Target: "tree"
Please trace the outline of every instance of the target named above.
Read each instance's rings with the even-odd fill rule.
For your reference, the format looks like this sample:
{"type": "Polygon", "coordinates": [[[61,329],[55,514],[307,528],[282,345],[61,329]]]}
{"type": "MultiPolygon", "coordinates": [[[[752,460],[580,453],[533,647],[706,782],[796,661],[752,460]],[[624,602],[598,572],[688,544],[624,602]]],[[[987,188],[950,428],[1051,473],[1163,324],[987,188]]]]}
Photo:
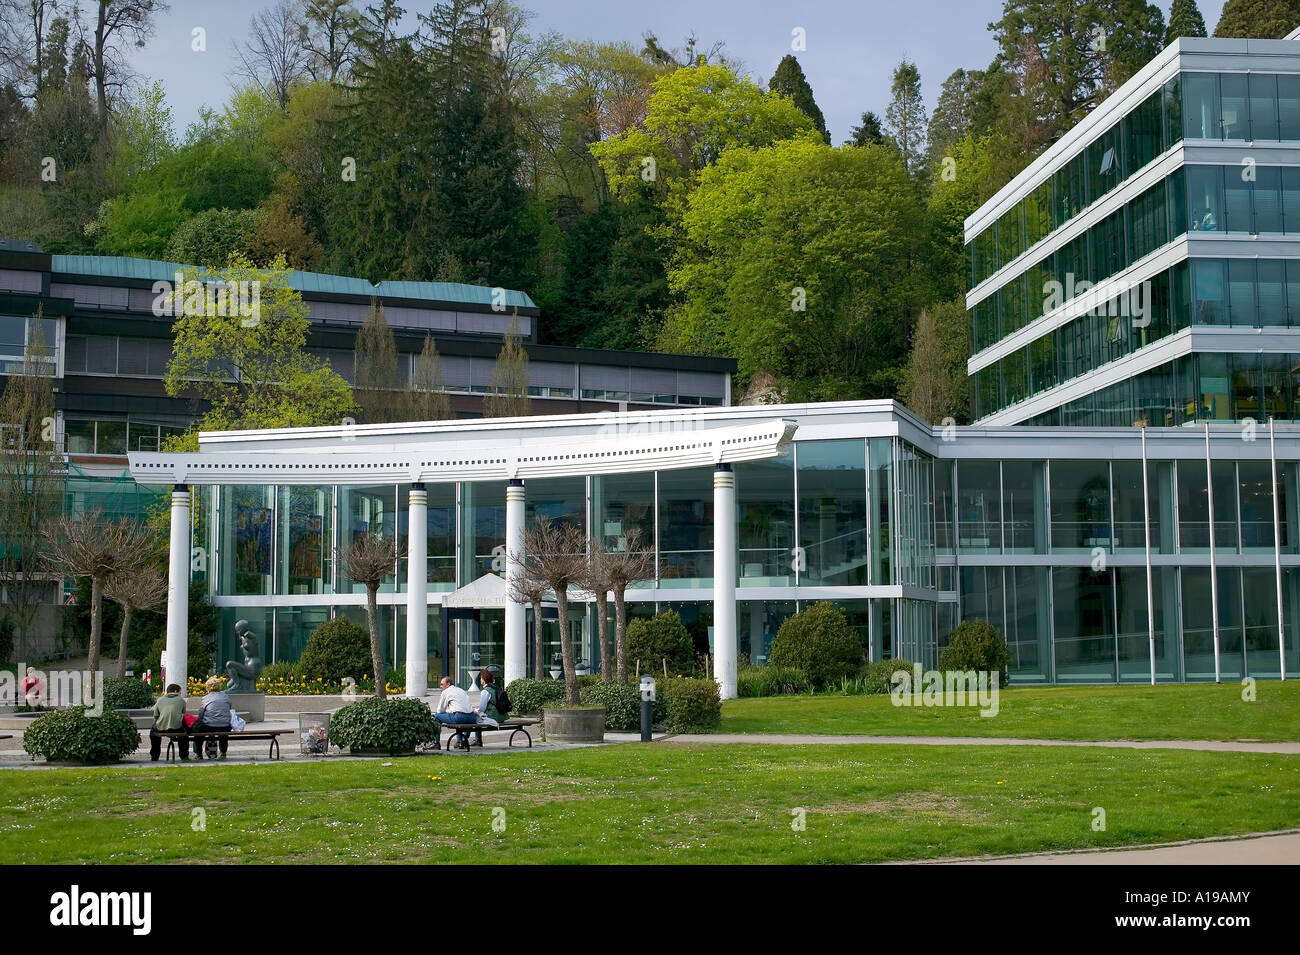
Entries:
{"type": "Polygon", "coordinates": [[[46,525],[45,555],[50,567],[61,575],[91,578],[91,629],[88,648],[88,669],[92,674],[99,669],[103,626],[103,598],[106,586],[115,574],[131,571],[150,550],[153,544],[153,533],[147,526],[127,519],[108,521],[96,510],[78,518],[65,517],[46,525]]]}
{"type": "Polygon", "coordinates": [[[394,575],[398,556],[398,550],[394,539],[366,532],[355,536],[343,556],[343,565],[348,576],[353,582],[365,584],[367,596],[367,618],[376,698],[386,698],[386,668],[383,661],[382,642],[376,595],[384,580],[394,575]]]}
{"type": "Polygon", "coordinates": [[[526,572],[512,578],[510,584],[510,599],[518,603],[530,605],[533,609],[534,663],[534,678],[541,679],[547,668],[544,656],[544,639],[542,609],[542,603],[549,592],[549,587],[546,582],[530,573],[526,572]]]}
{"type": "Polygon", "coordinates": [[[492,372],[488,393],[484,396],[484,415],[489,418],[522,416],[530,413],[531,403],[528,393],[528,355],[521,345],[520,334],[516,316],[509,326],[492,372]]]}
{"type": "Polygon", "coordinates": [[[147,610],[159,605],[166,599],[168,590],[167,574],[159,566],[160,555],[155,554],[141,558],[134,564],[122,567],[109,578],[104,587],[104,596],[121,606],[122,614],[117,663],[117,677],[125,677],[128,649],[128,639],[133,612],[147,610]]]}
{"type": "Polygon", "coordinates": [[[426,335],[422,349],[415,361],[414,368],[404,395],[405,400],[404,419],[410,421],[426,421],[447,420],[452,417],[450,398],[446,392],[437,347],[431,335],[426,335]]]}
{"type": "Polygon", "coordinates": [[[300,5],[290,0],[280,0],[273,7],[259,11],[250,19],[247,39],[235,47],[239,63],[237,74],[247,79],[275,100],[281,110],[286,108],[292,88],[307,75],[309,55],[306,45],[308,30],[300,5]]]}
{"type": "Polygon", "coordinates": [[[791,54],[786,54],[780,62],[769,84],[769,91],[791,99],[796,107],[807,116],[824,139],[829,145],[830,137],[822,112],[815,102],[813,92],[797,59],[791,54]]]}
{"type": "Polygon", "coordinates": [[[554,594],[556,602],[567,705],[575,706],[580,703],[574,647],[567,623],[570,587],[579,587],[588,570],[587,541],[583,530],[573,525],[539,519],[536,525],[525,530],[524,554],[512,553],[507,557],[521,567],[522,574],[542,584],[554,594]]]}
{"type": "Polygon", "coordinates": [[[962,298],[930,307],[921,312],[913,337],[911,355],[905,379],[904,401],[910,409],[931,424],[938,425],[950,418],[957,422],[967,422],[969,411],[969,396],[966,360],[970,353],[968,316],[962,298]]]}
{"type": "Polygon", "coordinates": [[[869,111],[862,114],[860,125],[852,128],[850,140],[845,143],[856,146],[873,145],[884,145],[889,141],[884,132],[881,120],[874,112],[869,111]]]}
{"type": "MultiPolygon", "coordinates": [[[[1173,0],[1165,40],[1166,46],[1180,37],[1206,37],[1207,33],[1204,20],[1195,0],[1173,0]]],[[[1300,25],[1299,18],[1296,25],[1300,25]]]]}
{"type": "Polygon", "coordinates": [[[886,127],[901,156],[905,168],[910,175],[916,175],[920,170],[925,148],[926,113],[921,91],[920,72],[914,64],[904,59],[894,71],[891,87],[891,102],[886,111],[886,127]]]}
{"type": "Polygon", "coordinates": [[[59,453],[55,428],[52,350],[46,348],[40,328],[42,312],[37,311],[21,365],[11,370],[0,398],[0,502],[0,576],[5,614],[14,626],[19,659],[26,650],[26,638],[49,584],[46,570],[39,558],[48,525],[60,514],[63,481],[67,470],[64,456],[59,453]]]}
{"type": "Polygon", "coordinates": [[[302,40],[303,48],[308,55],[306,68],[314,80],[335,83],[346,77],[354,56],[355,34],[357,11],[345,0],[307,0],[304,12],[306,22],[302,40]]]}
{"type": "Polygon", "coordinates": [[[599,649],[601,677],[604,682],[610,682],[613,678],[613,668],[608,635],[608,601],[610,585],[606,567],[606,555],[601,537],[593,535],[587,540],[587,559],[585,569],[578,582],[581,589],[593,597],[596,607],[597,644],[599,649]]]}
{"type": "Polygon", "coordinates": [[[628,636],[629,652],[641,672],[659,673],[665,671],[665,664],[676,673],[690,672],[694,664],[694,644],[690,633],[682,623],[679,615],[673,611],[665,611],[648,620],[636,619],[630,624],[628,636]]]}
{"type": "Polygon", "coordinates": [[[168,10],[168,5],[160,0],[96,0],[97,11],[91,47],[90,76],[94,83],[99,118],[101,143],[107,144],[109,132],[109,113],[108,92],[110,88],[120,88],[125,80],[126,62],[122,44],[129,43],[138,48],[144,46],[154,27],[154,17],[168,10]]]}
{"type": "Polygon", "coordinates": [[[1224,6],[1214,32],[1216,38],[1268,38],[1281,39],[1300,26],[1300,0],[1227,0],[1224,6]]]}
{"type": "Polygon", "coordinates": [[[219,298],[204,295],[198,273],[187,272],[185,286],[168,297],[174,312],[181,313],[174,323],[173,353],[164,383],[171,397],[189,393],[209,402],[210,407],[197,424],[197,430],[219,430],[299,427],[339,423],[354,407],[348,384],[326,364],[305,352],[309,321],[300,293],[290,286],[283,258],[260,271],[237,257],[226,270],[201,276],[229,283],[257,283],[259,295],[255,314],[247,317],[222,314],[219,298]]]}
{"type": "Polygon", "coordinates": [[[939,167],[943,157],[951,155],[951,148],[971,131],[975,92],[982,80],[982,73],[958,69],[943,82],[936,107],[930,117],[927,129],[928,154],[927,165],[932,172],[939,167]]]}
{"type": "Polygon", "coordinates": [[[626,590],[640,582],[653,579],[655,575],[655,561],[654,550],[638,527],[629,531],[620,538],[618,547],[603,554],[604,575],[609,588],[613,592],[615,608],[615,654],[616,677],[619,683],[628,680],[626,590]]]}
{"type": "Polygon", "coordinates": [[[355,365],[355,400],[366,423],[377,423],[394,420],[394,406],[397,393],[397,354],[394,336],[386,321],[383,309],[377,300],[373,300],[354,343],[355,365]]]}

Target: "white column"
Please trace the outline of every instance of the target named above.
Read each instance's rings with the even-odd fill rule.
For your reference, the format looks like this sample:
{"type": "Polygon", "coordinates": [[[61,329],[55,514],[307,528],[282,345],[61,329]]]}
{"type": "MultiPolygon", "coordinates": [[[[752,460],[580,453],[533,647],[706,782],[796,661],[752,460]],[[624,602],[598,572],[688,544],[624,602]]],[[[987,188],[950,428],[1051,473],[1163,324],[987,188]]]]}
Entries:
{"type": "Polygon", "coordinates": [[[191,492],[185,484],[176,484],[172,490],[170,520],[169,563],[166,628],[166,682],[180,685],[184,697],[187,686],[188,660],[188,617],[191,528],[191,492]]]}
{"type": "Polygon", "coordinates": [[[1205,439],[1207,482],[1207,497],[1209,528],[1209,545],[1212,609],[1213,643],[1215,683],[1221,682],[1219,612],[1217,588],[1217,560],[1215,546],[1216,533],[1213,494],[1213,486],[1210,444],[1210,426],[1208,420],[1205,424],[1205,439]]]}
{"type": "Polygon", "coordinates": [[[1275,558],[1277,617],[1279,633],[1279,679],[1286,681],[1285,635],[1283,609],[1283,584],[1280,545],[1280,509],[1279,497],[1283,490],[1283,482],[1278,480],[1278,475],[1275,442],[1275,422],[1271,417],[1269,421],[1270,437],[1270,459],[1272,484],[1273,528],[1275,547],[1275,558]]]}
{"type": "Polygon", "coordinates": [[[714,639],[714,673],[723,700],[737,697],[736,545],[735,478],[729,464],[719,464],[714,473],[714,611],[713,617],[714,639]]]}
{"type": "Polygon", "coordinates": [[[1150,675],[1150,683],[1154,686],[1156,681],[1153,575],[1151,557],[1151,546],[1148,467],[1144,426],[1141,431],[1144,525],[1144,537],[1148,624],[1150,675]]]}
{"type": "Polygon", "coordinates": [[[427,491],[422,483],[412,483],[408,496],[408,520],[407,553],[408,557],[406,647],[406,695],[410,697],[423,697],[427,691],[428,676],[427,615],[427,491]]]}
{"type": "Polygon", "coordinates": [[[525,677],[527,656],[526,607],[512,598],[511,586],[522,573],[523,568],[520,562],[524,553],[525,491],[522,480],[512,479],[506,487],[506,541],[505,575],[507,586],[507,597],[505,605],[505,663],[504,678],[507,685],[514,680],[525,677]]]}

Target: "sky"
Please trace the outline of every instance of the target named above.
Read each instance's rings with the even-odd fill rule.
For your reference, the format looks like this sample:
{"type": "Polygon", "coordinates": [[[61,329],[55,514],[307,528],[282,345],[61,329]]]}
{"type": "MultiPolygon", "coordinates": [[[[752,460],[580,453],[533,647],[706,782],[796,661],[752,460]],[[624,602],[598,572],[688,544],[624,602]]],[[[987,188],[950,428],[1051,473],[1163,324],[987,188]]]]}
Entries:
{"type": "MultiPolygon", "coordinates": [[[[933,108],[941,81],[958,68],[981,69],[992,60],[996,47],[987,26],[1001,14],[1001,0],[662,0],[516,0],[535,13],[534,32],[555,31],[570,39],[623,40],[640,47],[644,31],[653,31],[665,46],[678,46],[693,31],[704,47],[723,39],[731,56],[739,59],[754,78],[767,82],[784,54],[794,51],[810,83],[835,143],[844,141],[867,109],[883,116],[889,100],[892,70],[904,56],[918,65],[928,108],[933,108]],[[790,49],[796,27],[806,36],[806,50],[790,49]]],[[[178,133],[196,119],[202,106],[220,107],[231,93],[236,43],[245,37],[251,17],[274,0],[171,0],[169,11],[158,20],[155,36],[144,49],[133,52],[132,63],[141,77],[163,81],[178,133]],[[205,31],[206,51],[192,49],[195,28],[205,31]]],[[[1222,8],[1223,0],[1198,0],[1211,33],[1222,8]]],[[[431,0],[405,0],[409,14],[429,9],[431,0]]],[[[1167,17],[1170,0],[1161,0],[1167,17]]]]}

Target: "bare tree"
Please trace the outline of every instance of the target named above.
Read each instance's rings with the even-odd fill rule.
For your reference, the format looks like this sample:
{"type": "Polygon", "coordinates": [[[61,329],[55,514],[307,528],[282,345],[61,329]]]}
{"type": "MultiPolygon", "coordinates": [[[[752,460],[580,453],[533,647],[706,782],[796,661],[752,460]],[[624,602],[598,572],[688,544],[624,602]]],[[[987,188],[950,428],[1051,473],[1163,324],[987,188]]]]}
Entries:
{"type": "Polygon", "coordinates": [[[530,413],[531,403],[528,393],[528,355],[522,346],[517,311],[507,331],[490,378],[489,391],[484,398],[484,415],[489,418],[523,416],[530,413]]]}
{"type": "Polygon", "coordinates": [[[303,48],[308,55],[306,69],[314,80],[334,83],[346,78],[353,60],[358,13],[346,0],[307,0],[304,12],[306,22],[302,24],[301,37],[303,48]]]}
{"type": "Polygon", "coordinates": [[[248,39],[235,47],[239,65],[236,72],[249,80],[277,102],[281,110],[285,109],[290,94],[295,84],[308,74],[309,52],[306,45],[308,36],[307,25],[298,6],[290,0],[280,0],[273,7],[259,12],[250,19],[248,39]]]}
{"type": "Polygon", "coordinates": [[[92,673],[99,669],[103,622],[103,598],[106,585],[115,574],[128,572],[140,562],[142,555],[150,554],[155,540],[153,533],[146,525],[125,519],[107,522],[99,511],[93,511],[80,518],[65,517],[46,526],[46,558],[53,568],[67,576],[91,578],[91,629],[88,651],[88,670],[92,673]]]}
{"type": "Polygon", "coordinates": [[[127,647],[131,620],[134,612],[150,609],[162,603],[166,598],[168,590],[167,576],[159,562],[160,555],[154,554],[153,559],[120,569],[109,578],[104,588],[104,596],[120,605],[122,609],[122,620],[119,638],[117,669],[117,677],[126,677],[127,647]]]}
{"type": "Polygon", "coordinates": [[[577,526],[540,519],[538,523],[525,531],[524,554],[512,553],[508,558],[523,566],[526,574],[545,584],[555,596],[560,627],[560,639],[567,705],[576,705],[580,702],[577,682],[575,654],[567,622],[569,591],[570,586],[580,587],[588,565],[585,533],[577,526]]]}
{"type": "Polygon", "coordinates": [[[410,421],[449,420],[452,416],[450,399],[445,390],[438,351],[432,336],[426,335],[422,350],[415,362],[414,368],[405,395],[404,419],[410,421]]]}
{"type": "Polygon", "coordinates": [[[597,614],[597,638],[600,655],[601,678],[607,683],[613,679],[613,672],[608,635],[608,598],[610,586],[607,570],[607,555],[600,537],[593,535],[588,539],[588,557],[586,569],[579,583],[582,590],[594,597],[597,614]]]}
{"type": "Polygon", "coordinates": [[[397,353],[394,335],[386,320],[383,308],[377,300],[373,300],[354,342],[355,385],[354,396],[366,424],[394,421],[394,403],[399,396],[395,389],[397,381],[397,353]]]}
{"type": "Polygon", "coordinates": [[[615,608],[615,644],[617,681],[627,682],[627,643],[626,638],[627,620],[625,595],[628,588],[642,581],[653,580],[655,573],[655,560],[653,548],[640,529],[636,527],[620,537],[618,548],[604,553],[603,557],[604,573],[608,587],[613,592],[615,608]]]}
{"type": "Polygon", "coordinates": [[[510,586],[510,599],[518,603],[528,604],[532,607],[534,616],[534,670],[535,678],[539,679],[546,670],[544,655],[544,638],[542,616],[542,602],[551,590],[545,581],[533,575],[529,567],[521,575],[512,579],[510,586]]]}
{"type": "Polygon", "coordinates": [[[91,0],[96,3],[97,11],[90,49],[90,71],[95,87],[101,143],[107,144],[109,127],[108,88],[124,86],[127,71],[122,44],[129,43],[138,48],[143,47],[153,31],[155,15],[165,12],[169,6],[162,0],[91,0]]]}
{"type": "Polygon", "coordinates": [[[386,683],[377,605],[377,593],[385,578],[395,575],[398,552],[395,540],[371,533],[362,533],[356,537],[344,553],[343,560],[346,573],[351,580],[365,585],[367,593],[367,616],[375,683],[375,695],[380,699],[386,698],[386,683]]]}

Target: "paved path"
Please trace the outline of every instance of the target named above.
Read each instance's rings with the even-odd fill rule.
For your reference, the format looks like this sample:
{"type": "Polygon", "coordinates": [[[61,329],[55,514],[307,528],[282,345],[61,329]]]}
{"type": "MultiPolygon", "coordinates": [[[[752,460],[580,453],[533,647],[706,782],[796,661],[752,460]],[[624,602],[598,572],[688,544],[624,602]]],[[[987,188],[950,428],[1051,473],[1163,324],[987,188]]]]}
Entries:
{"type": "Polygon", "coordinates": [[[1295,865],[1300,863],[1300,830],[1289,830],[1284,832],[1196,840],[1145,847],[1104,850],[1081,850],[1073,852],[1037,853],[1016,856],[951,859],[919,860],[919,864],[1063,865],[1295,865]]]}
{"type": "Polygon", "coordinates": [[[884,736],[778,734],[700,734],[665,737],[664,742],[673,743],[813,745],[857,745],[861,744],[918,745],[1101,747],[1136,749],[1172,749],[1260,753],[1300,754],[1300,742],[1169,740],[1137,741],[1129,740],[1092,741],[982,737],[884,736]]]}

